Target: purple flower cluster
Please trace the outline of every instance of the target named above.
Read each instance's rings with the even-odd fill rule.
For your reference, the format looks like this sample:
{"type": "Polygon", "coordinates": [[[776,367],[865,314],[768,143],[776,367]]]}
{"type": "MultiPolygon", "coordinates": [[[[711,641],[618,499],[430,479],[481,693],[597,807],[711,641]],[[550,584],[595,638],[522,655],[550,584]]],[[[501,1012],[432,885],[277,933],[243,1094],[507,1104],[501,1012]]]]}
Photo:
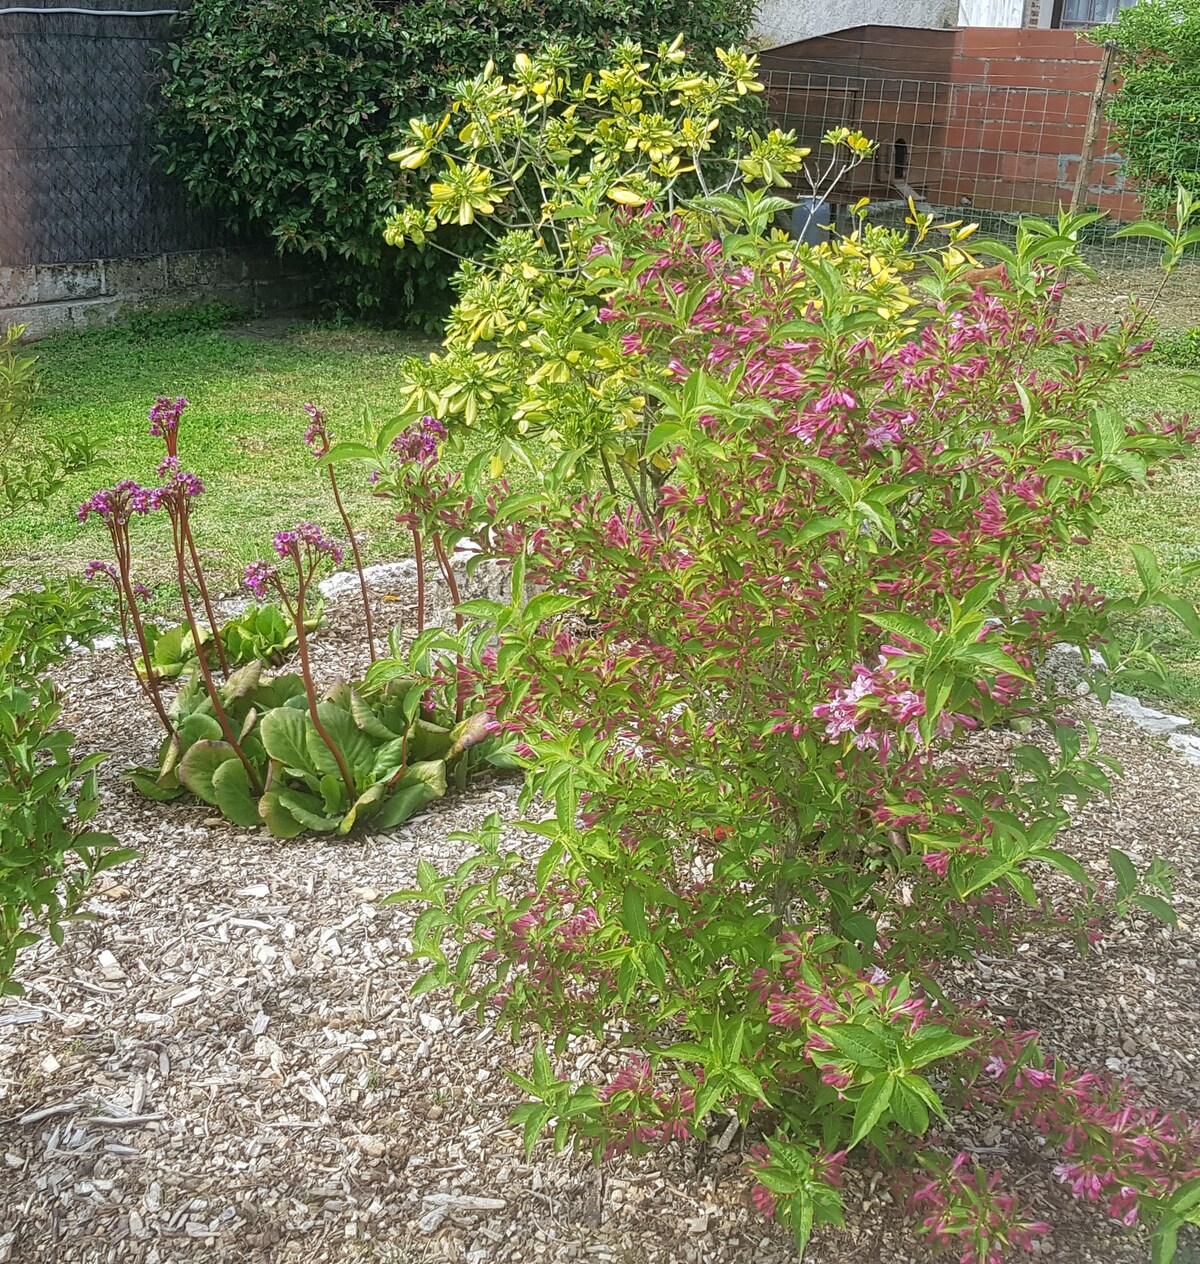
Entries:
{"type": "MultiPolygon", "coordinates": [[[[122,589],[118,569],[114,564],[98,560],[94,560],[87,563],[84,573],[85,582],[91,583],[103,578],[109,580],[117,591],[118,598],[122,598],[122,589]]],[[[149,600],[151,596],[149,588],[139,583],[135,583],[130,586],[130,590],[135,598],[141,600],[149,600]]]]}
{"type": "Polygon", "coordinates": [[[161,485],[150,492],[150,505],[152,509],[169,508],[190,500],[204,493],[205,489],[203,482],[197,475],[181,469],[178,458],[170,455],[158,466],[158,474],[166,480],[161,485]]]}
{"type": "Polygon", "coordinates": [[[100,489],[78,508],[77,517],[80,522],[86,522],[91,514],[123,526],[133,516],[147,514],[153,508],[151,492],[131,479],[124,479],[109,489],[100,489]]]}
{"type": "Polygon", "coordinates": [[[323,457],[328,451],[331,445],[331,437],[326,427],[324,412],[311,403],[307,403],[303,406],[310,419],[310,424],[304,435],[304,441],[316,457],[323,457]]]}
{"type": "Polygon", "coordinates": [[[299,549],[303,548],[316,555],[328,555],[334,563],[340,563],[343,556],[342,548],[334,541],[323,533],[320,527],[311,522],[299,524],[290,530],[282,531],[276,534],[273,541],[274,550],[282,558],[298,555],[299,549]]]}
{"type": "Polygon", "coordinates": [[[114,564],[98,560],[94,560],[87,563],[84,573],[84,581],[90,583],[103,576],[108,579],[115,585],[118,581],[118,573],[114,564]]]}
{"type": "Polygon", "coordinates": [[[392,450],[405,461],[426,465],[436,462],[441,445],[447,437],[447,430],[443,423],[431,416],[427,415],[402,432],[392,443],[392,450]]]}
{"type": "Polygon", "coordinates": [[[266,597],[268,588],[273,584],[277,574],[276,568],[268,562],[258,561],[248,565],[245,570],[243,583],[260,601],[266,597]]]}
{"type": "Polygon", "coordinates": [[[165,437],[173,434],[177,431],[182,413],[189,405],[189,401],[183,397],[176,397],[173,401],[170,397],[158,396],[148,415],[150,423],[150,434],[156,437],[165,437]]]}

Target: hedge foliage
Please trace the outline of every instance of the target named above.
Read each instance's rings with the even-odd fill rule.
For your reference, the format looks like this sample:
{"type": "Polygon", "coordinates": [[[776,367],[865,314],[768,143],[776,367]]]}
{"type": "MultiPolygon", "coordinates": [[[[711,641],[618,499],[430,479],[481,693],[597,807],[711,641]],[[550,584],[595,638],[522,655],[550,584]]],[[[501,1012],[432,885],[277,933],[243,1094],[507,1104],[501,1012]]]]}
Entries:
{"type": "Polygon", "coordinates": [[[383,243],[382,226],[404,195],[387,155],[410,117],[441,108],[449,82],[478,72],[492,56],[507,63],[513,49],[555,40],[570,43],[582,62],[629,34],[649,45],[680,33],[702,47],[728,46],[745,38],[754,9],[753,0],[712,0],[701,6],[685,0],[551,0],[533,5],[512,0],[423,0],[404,4],[365,0],[198,0],[165,58],[159,121],[162,157],[200,203],[216,209],[238,232],[272,238],[281,252],[299,252],[322,262],[319,292],[327,306],[351,314],[380,314],[391,320],[433,328],[448,305],[452,260],[429,245],[397,251],[383,243]]]}

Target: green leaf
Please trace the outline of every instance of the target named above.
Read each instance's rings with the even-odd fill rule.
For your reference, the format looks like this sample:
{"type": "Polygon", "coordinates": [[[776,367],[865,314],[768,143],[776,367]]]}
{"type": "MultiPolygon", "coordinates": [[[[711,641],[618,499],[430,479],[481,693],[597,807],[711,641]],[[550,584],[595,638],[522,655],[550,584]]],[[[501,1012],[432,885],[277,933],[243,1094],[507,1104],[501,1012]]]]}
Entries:
{"type": "Polygon", "coordinates": [[[350,713],[356,724],[367,735],[379,741],[390,742],[401,737],[401,733],[394,731],[386,725],[356,690],[352,689],[350,696],[350,713]]]}
{"type": "Polygon", "coordinates": [[[929,1127],[929,1113],[920,1095],[911,1088],[908,1083],[910,1076],[897,1079],[890,1103],[890,1110],[898,1125],[907,1132],[916,1136],[923,1136],[929,1127]]]}
{"type": "Polygon", "coordinates": [[[180,798],[185,792],[181,786],[165,787],[158,785],[158,774],[138,769],[129,769],[122,774],[122,779],[132,785],[145,797],[155,801],[168,802],[180,798]]]}
{"type": "Polygon", "coordinates": [[[811,1237],[814,1220],[814,1208],[813,1203],[806,1190],[800,1188],[793,1193],[791,1200],[790,1216],[798,1257],[802,1258],[811,1237]]]}
{"type": "Polygon", "coordinates": [[[679,443],[687,432],[687,427],[676,421],[664,421],[659,423],[654,427],[646,441],[644,451],[647,456],[652,455],[664,447],[679,443]]]}
{"type": "Polygon", "coordinates": [[[254,661],[233,672],[219,690],[221,698],[227,707],[235,701],[249,696],[259,687],[263,668],[262,661],[254,661]]]}
{"type": "Polygon", "coordinates": [[[151,651],[153,665],[158,669],[174,667],[181,667],[185,659],[192,657],[189,644],[189,652],[185,654],[183,648],[184,639],[187,634],[183,625],[178,625],[162,633],[155,642],[151,651]]]}
{"type": "Polygon", "coordinates": [[[1153,595],[1161,585],[1161,577],[1158,562],[1152,550],[1146,546],[1139,543],[1130,542],[1129,547],[1140,579],[1146,594],[1153,595]]]}
{"type": "Polygon", "coordinates": [[[1175,615],[1175,616],[1195,639],[1200,640],[1200,614],[1197,610],[1196,606],[1182,598],[1166,594],[1158,594],[1155,599],[1155,604],[1175,615]]]}
{"type": "Polygon", "coordinates": [[[1044,848],[1035,853],[1033,858],[1052,865],[1085,887],[1090,887],[1092,884],[1081,864],[1068,854],[1058,849],[1050,848],[1044,848]]]}
{"type": "MultiPolygon", "coordinates": [[[[537,1140],[548,1122],[555,1112],[554,1106],[541,1103],[531,1103],[529,1111],[524,1120],[523,1135],[523,1142],[526,1160],[528,1163],[537,1140]]],[[[520,1121],[514,1115],[514,1123],[520,1121]]]]}
{"type": "Polygon", "coordinates": [[[383,782],[378,782],[362,793],[339,823],[338,832],[343,835],[348,834],[357,822],[370,816],[374,807],[383,799],[387,792],[387,785],[383,782]]]}
{"type": "Polygon", "coordinates": [[[340,823],[340,818],[331,818],[321,811],[321,803],[316,797],[289,789],[281,789],[276,792],[279,805],[287,810],[296,820],[307,828],[317,832],[328,833],[336,831],[340,823]]]}
{"type": "Polygon", "coordinates": [[[871,1132],[888,1108],[894,1089],[895,1080],[889,1073],[877,1077],[866,1085],[856,1107],[851,1137],[847,1148],[852,1149],[871,1132]]]}
{"type": "Polygon", "coordinates": [[[638,887],[627,885],[623,894],[622,905],[621,924],[635,942],[649,940],[649,929],[646,917],[644,893],[638,887]]]}
{"type": "Polygon", "coordinates": [[[1122,899],[1126,898],[1134,892],[1138,884],[1136,871],[1128,856],[1117,848],[1108,848],[1108,860],[1117,880],[1118,892],[1118,897],[1122,899]]]}
{"type": "Polygon", "coordinates": [[[849,508],[857,499],[852,481],[841,467],[825,458],[815,457],[801,458],[798,463],[802,468],[811,469],[826,483],[830,486],[839,497],[849,508]]]}
{"type": "Polygon", "coordinates": [[[547,619],[571,609],[580,604],[582,598],[549,592],[540,594],[529,601],[525,606],[522,613],[523,621],[527,624],[538,624],[547,619]]]}
{"type": "Polygon", "coordinates": [[[487,599],[481,598],[466,601],[456,605],[455,610],[466,618],[479,619],[488,622],[494,622],[499,619],[507,612],[508,608],[501,603],[487,599]]]}
{"type": "Polygon", "coordinates": [[[222,763],[211,776],[216,805],[226,818],[243,827],[256,827],[262,823],[256,802],[252,796],[249,779],[246,769],[238,758],[222,763]]]}
{"type": "Polygon", "coordinates": [[[373,773],[377,779],[388,780],[403,767],[407,759],[409,742],[403,738],[397,738],[379,747],[375,752],[375,759],[373,773]]]}
{"type": "Polygon", "coordinates": [[[888,632],[897,635],[924,648],[929,648],[937,638],[937,633],[924,621],[902,612],[864,613],[863,618],[888,632]]]}
{"type": "MultiPolygon", "coordinates": [[[[317,714],[322,726],[343,757],[353,774],[364,777],[372,771],[374,766],[374,748],[372,742],[358,727],[349,711],[327,701],[317,703],[317,714]]],[[[305,741],[309,765],[322,775],[340,776],[337,760],[312,722],[311,716],[306,718],[305,741]]]]}
{"type": "Polygon", "coordinates": [[[303,711],[281,705],[263,716],[259,727],[260,737],[269,756],[286,767],[305,772],[314,772],[307,750],[306,732],[311,722],[303,711]]]}
{"type": "MultiPolygon", "coordinates": [[[[878,1055],[878,1042],[871,1034],[861,1027],[848,1024],[840,1024],[835,1026],[823,1027],[820,1031],[851,1064],[873,1070],[881,1069],[886,1065],[884,1059],[878,1055]]],[[[814,1053],[814,1059],[824,1055],[814,1053]]]]}
{"type": "Polygon", "coordinates": [[[844,530],[846,526],[845,521],[825,515],[816,515],[806,521],[804,525],[795,536],[794,542],[797,547],[808,543],[813,540],[840,530],[844,530]]]}
{"type": "Polygon", "coordinates": [[[934,1061],[951,1055],[968,1047],[974,1042],[974,1038],[962,1036],[946,1028],[930,1025],[926,1025],[919,1029],[911,1041],[907,1043],[905,1060],[913,1069],[922,1067],[934,1061]]]}
{"type": "Polygon", "coordinates": [[[376,823],[380,829],[392,828],[406,820],[426,806],[435,799],[444,796],[446,788],[446,765],[441,760],[410,765],[394,793],[385,801],[376,818],[376,823]]]}
{"type": "Polygon", "coordinates": [[[193,744],[185,753],[180,763],[178,773],[181,784],[194,795],[213,806],[219,806],[214,780],[217,770],[228,761],[238,759],[233,749],[226,741],[203,740],[193,744]]]}
{"type": "Polygon", "coordinates": [[[377,460],[378,455],[375,450],[366,444],[349,441],[335,443],[322,459],[322,465],[331,465],[339,461],[358,460],[368,461],[374,464],[377,460]]]}
{"type": "Polygon", "coordinates": [[[453,741],[450,730],[431,721],[420,719],[414,723],[410,733],[410,743],[409,758],[414,762],[443,760],[450,750],[453,741]]]}
{"type": "Polygon", "coordinates": [[[732,1081],[737,1087],[757,1101],[766,1101],[761,1082],[747,1067],[737,1063],[724,1067],[722,1073],[732,1081]]]}
{"type": "Polygon", "coordinates": [[[261,797],[258,804],[258,814],[272,836],[287,839],[295,838],[304,832],[305,826],[279,801],[279,791],[269,788],[261,797]]]}
{"type": "Polygon", "coordinates": [[[1132,903],[1136,906],[1169,926],[1178,927],[1178,921],[1174,908],[1165,900],[1157,896],[1146,893],[1135,893],[1132,898],[1132,903]]]}
{"type": "Polygon", "coordinates": [[[1200,1212],[1200,1175],[1186,1181],[1176,1189],[1168,1201],[1167,1206],[1173,1212],[1185,1217],[1189,1223],[1198,1223],[1196,1213],[1200,1212]]]}
{"type": "Polygon", "coordinates": [[[1176,1257],[1178,1233],[1184,1222],[1178,1216],[1167,1214],[1156,1228],[1151,1239],[1151,1264],[1172,1264],[1176,1257]]]}

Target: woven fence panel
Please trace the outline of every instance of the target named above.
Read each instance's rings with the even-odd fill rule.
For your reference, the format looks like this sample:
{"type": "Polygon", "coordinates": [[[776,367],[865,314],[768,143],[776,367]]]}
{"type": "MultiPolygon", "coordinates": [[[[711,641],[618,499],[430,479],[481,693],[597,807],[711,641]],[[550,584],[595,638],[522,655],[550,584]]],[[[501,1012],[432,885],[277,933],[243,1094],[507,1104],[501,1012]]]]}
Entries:
{"type": "Polygon", "coordinates": [[[172,30],[170,16],[97,16],[48,12],[33,14],[0,13],[0,265],[13,266],[127,257],[224,245],[227,237],[215,218],[191,206],[184,190],[153,160],[156,138],[153,117],[157,60],[172,30]]]}

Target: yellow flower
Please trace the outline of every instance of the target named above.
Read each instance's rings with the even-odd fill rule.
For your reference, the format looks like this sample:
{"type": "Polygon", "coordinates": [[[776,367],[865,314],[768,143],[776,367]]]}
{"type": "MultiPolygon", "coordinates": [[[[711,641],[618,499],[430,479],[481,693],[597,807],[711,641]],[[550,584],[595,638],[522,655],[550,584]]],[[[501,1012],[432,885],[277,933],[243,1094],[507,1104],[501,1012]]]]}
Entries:
{"type": "Polygon", "coordinates": [[[648,201],[646,197],[626,188],[613,186],[606,190],[606,197],[622,205],[635,206],[643,206],[648,201]]]}

